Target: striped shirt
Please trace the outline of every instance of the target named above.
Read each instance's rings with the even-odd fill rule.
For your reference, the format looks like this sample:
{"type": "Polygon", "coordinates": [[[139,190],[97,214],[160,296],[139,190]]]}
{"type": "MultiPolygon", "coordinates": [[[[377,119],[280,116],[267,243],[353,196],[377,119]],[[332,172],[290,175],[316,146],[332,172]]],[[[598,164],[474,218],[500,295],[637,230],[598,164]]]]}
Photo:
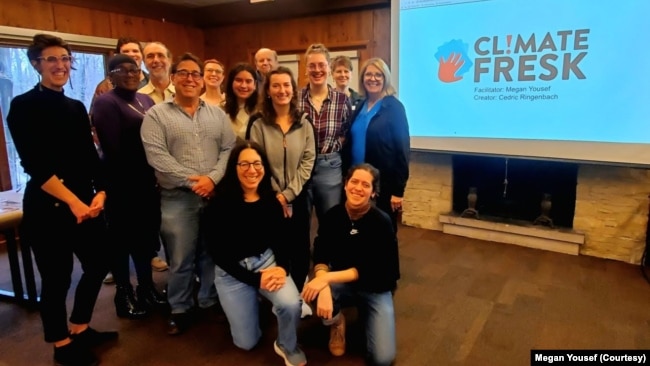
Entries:
{"type": "Polygon", "coordinates": [[[174,96],[175,90],[174,85],[170,82],[169,84],[163,92],[164,93],[164,97],[159,94],[157,90],[153,85],[150,80],[146,85],[142,86],[138,91],[140,93],[145,94],[152,98],[156,104],[161,103],[164,101],[169,100],[174,96]]]}
{"type": "Polygon", "coordinates": [[[229,118],[219,107],[209,105],[201,100],[193,117],[189,116],[173,99],[156,105],[149,109],[144,118],[141,129],[141,135],[148,163],[153,167],[159,184],[162,188],[171,189],[182,187],[191,188],[194,183],[188,180],[189,175],[208,175],[216,185],[224,175],[227,161],[235,141],[235,136],[231,127],[229,118]]]}
{"type": "Polygon", "coordinates": [[[316,111],[309,95],[309,86],[302,89],[298,99],[298,108],[308,114],[315,128],[316,135],[317,151],[320,154],[326,154],[340,151],[342,146],[342,140],[346,135],[351,123],[351,104],[349,98],[344,94],[334,90],[331,86],[328,85],[328,96],[323,102],[320,111],[316,111]]]}

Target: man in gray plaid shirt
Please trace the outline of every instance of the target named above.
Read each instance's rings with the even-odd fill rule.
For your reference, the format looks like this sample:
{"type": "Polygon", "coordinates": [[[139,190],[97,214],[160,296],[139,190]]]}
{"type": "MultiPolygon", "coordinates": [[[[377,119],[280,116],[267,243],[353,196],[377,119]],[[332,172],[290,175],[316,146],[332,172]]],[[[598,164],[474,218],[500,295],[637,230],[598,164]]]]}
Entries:
{"type": "Polygon", "coordinates": [[[161,235],[169,251],[170,272],[168,283],[168,299],[171,309],[167,332],[171,335],[180,334],[190,325],[191,313],[194,308],[193,289],[195,272],[199,274],[200,286],[197,297],[199,309],[207,309],[219,304],[214,283],[214,264],[206,251],[200,233],[200,217],[209,197],[213,196],[214,188],[224,175],[226,164],[236,139],[229,120],[220,107],[207,105],[199,97],[204,83],[202,75],[203,63],[193,54],[184,54],[171,68],[172,80],[176,93],[173,98],[156,105],[147,112],[142,124],[141,135],[148,162],[154,169],[161,191],[161,235]]]}

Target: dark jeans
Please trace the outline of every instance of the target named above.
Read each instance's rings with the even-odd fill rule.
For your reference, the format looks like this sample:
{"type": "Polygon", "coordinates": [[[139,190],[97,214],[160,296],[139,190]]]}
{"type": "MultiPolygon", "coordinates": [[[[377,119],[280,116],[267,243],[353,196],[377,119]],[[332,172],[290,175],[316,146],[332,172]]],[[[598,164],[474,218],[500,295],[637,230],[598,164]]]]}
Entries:
{"type": "Polygon", "coordinates": [[[82,267],[83,272],[75,291],[74,303],[70,319],[73,324],[85,324],[90,322],[95,304],[103,279],[108,272],[108,262],[101,246],[106,234],[106,224],[103,216],[77,224],[70,218],[71,214],[67,205],[61,204],[57,210],[48,210],[51,215],[35,217],[26,212],[21,227],[21,239],[31,245],[42,282],[41,300],[39,305],[44,331],[45,342],[54,342],[62,340],[69,336],[67,318],[66,297],[70,287],[74,261],[73,255],[77,256],[82,267]]]}

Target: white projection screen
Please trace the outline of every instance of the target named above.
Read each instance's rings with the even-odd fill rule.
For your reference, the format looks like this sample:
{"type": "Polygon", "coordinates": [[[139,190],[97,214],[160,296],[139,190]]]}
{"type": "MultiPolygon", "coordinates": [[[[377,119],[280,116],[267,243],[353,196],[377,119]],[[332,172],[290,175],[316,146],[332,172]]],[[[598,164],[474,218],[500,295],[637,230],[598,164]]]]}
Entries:
{"type": "Polygon", "coordinates": [[[400,101],[404,103],[409,121],[413,150],[492,155],[648,167],[650,163],[650,61],[650,20],[650,0],[603,1],[578,0],[392,0],[391,66],[400,101]]]}

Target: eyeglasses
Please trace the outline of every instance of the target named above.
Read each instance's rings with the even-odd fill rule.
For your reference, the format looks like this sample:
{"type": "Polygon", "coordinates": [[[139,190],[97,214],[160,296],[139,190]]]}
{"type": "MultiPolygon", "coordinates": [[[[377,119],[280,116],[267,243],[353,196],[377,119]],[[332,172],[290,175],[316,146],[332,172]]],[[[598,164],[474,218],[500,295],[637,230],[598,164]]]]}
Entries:
{"type": "Polygon", "coordinates": [[[205,72],[207,74],[211,73],[215,73],[215,74],[219,75],[223,74],[223,70],[217,69],[206,69],[205,72]]]}
{"type": "Polygon", "coordinates": [[[45,61],[50,64],[58,64],[59,61],[64,62],[62,63],[66,64],[74,62],[74,58],[68,55],[64,55],[60,57],[53,56],[43,57],[38,57],[37,60],[44,61],[45,61]]]}
{"type": "Polygon", "coordinates": [[[263,164],[261,161],[249,162],[244,161],[236,163],[238,164],[236,165],[241,169],[245,171],[249,170],[251,166],[253,166],[255,170],[259,171],[259,170],[263,169],[263,164]]]}
{"type": "Polygon", "coordinates": [[[110,73],[114,73],[124,75],[138,76],[140,75],[141,69],[137,68],[126,69],[124,68],[116,68],[118,69],[111,70],[110,73]]]}
{"type": "Polygon", "coordinates": [[[185,79],[186,79],[191,76],[192,80],[200,80],[203,76],[202,72],[194,71],[191,72],[187,70],[177,70],[174,74],[180,78],[185,79]]]}
{"type": "Polygon", "coordinates": [[[315,64],[311,63],[307,65],[307,69],[310,71],[327,70],[328,66],[326,63],[321,63],[315,64]]]}
{"type": "Polygon", "coordinates": [[[368,72],[364,74],[364,78],[367,79],[372,79],[373,77],[377,80],[382,80],[384,77],[385,76],[381,73],[370,73],[368,72]]]}

